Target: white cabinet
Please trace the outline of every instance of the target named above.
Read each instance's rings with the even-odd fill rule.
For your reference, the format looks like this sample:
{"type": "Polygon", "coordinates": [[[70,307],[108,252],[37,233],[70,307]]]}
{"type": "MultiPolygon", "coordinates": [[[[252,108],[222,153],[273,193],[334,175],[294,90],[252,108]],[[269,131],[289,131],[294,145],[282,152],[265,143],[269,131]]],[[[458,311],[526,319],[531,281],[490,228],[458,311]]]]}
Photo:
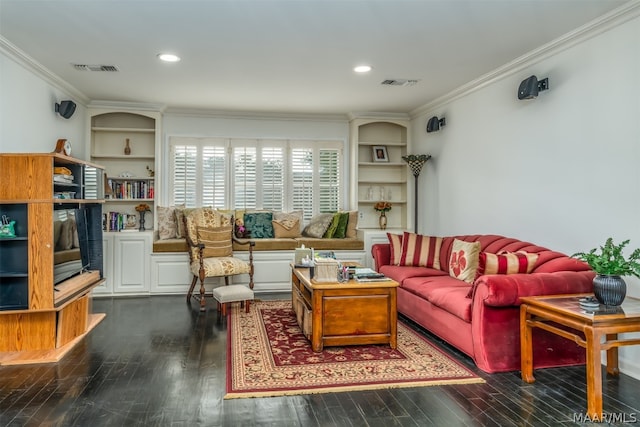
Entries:
{"type": "Polygon", "coordinates": [[[111,295],[113,292],[113,245],[114,239],[107,234],[109,233],[103,233],[103,276],[106,280],[100,285],[95,287],[92,292],[94,296],[105,295],[111,295]]]}
{"type": "Polygon", "coordinates": [[[150,293],[151,274],[150,261],[153,233],[148,231],[146,232],[108,232],[103,234],[104,264],[104,275],[110,279],[104,287],[97,287],[93,294],[97,296],[106,295],[146,295],[150,293]]]}
{"type": "Polygon", "coordinates": [[[389,243],[387,233],[403,235],[404,230],[400,229],[371,230],[358,229],[358,238],[364,241],[364,249],[366,254],[365,261],[365,266],[372,268],[374,267],[373,259],[371,253],[371,248],[374,244],[381,243],[389,243]]]}
{"type": "Polygon", "coordinates": [[[374,210],[374,206],[377,202],[384,201],[392,202],[392,209],[386,213],[389,228],[396,228],[403,229],[409,227],[409,207],[412,203],[407,192],[408,168],[402,157],[407,154],[408,134],[408,120],[401,119],[363,118],[356,118],[350,122],[352,168],[351,173],[351,192],[352,196],[351,205],[357,207],[359,214],[358,229],[379,229],[379,213],[374,210]]]}

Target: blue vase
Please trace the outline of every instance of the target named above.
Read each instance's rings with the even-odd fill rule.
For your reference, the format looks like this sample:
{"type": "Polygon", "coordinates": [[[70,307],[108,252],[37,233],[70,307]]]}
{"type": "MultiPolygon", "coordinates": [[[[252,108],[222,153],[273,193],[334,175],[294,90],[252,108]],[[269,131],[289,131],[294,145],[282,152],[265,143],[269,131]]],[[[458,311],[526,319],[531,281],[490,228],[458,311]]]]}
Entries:
{"type": "Polygon", "coordinates": [[[626,297],[626,284],[623,278],[618,275],[607,275],[597,274],[593,280],[593,289],[596,299],[602,304],[609,306],[620,306],[626,297]]]}

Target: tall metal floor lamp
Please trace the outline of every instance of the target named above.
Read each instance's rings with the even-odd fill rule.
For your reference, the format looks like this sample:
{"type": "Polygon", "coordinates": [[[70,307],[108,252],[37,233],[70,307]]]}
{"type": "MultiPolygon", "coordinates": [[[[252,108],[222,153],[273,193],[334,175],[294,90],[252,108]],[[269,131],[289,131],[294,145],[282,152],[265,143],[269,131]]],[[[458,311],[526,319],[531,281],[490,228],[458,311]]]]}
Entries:
{"type": "Polygon", "coordinates": [[[402,159],[407,162],[412,171],[415,181],[414,188],[415,192],[414,211],[414,224],[415,232],[417,235],[418,212],[418,179],[421,172],[423,165],[433,156],[426,154],[420,155],[410,155],[402,156],[402,159]]]}

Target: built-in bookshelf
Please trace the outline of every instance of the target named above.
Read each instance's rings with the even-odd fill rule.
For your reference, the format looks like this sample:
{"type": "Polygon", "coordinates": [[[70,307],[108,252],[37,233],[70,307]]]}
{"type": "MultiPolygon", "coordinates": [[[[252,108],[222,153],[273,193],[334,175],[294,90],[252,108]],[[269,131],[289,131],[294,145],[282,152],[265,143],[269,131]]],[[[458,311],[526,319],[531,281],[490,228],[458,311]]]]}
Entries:
{"type": "Polygon", "coordinates": [[[351,175],[352,183],[352,205],[356,206],[359,212],[358,229],[379,229],[379,213],[374,210],[374,205],[380,201],[391,202],[392,208],[386,215],[388,220],[387,227],[391,229],[405,229],[409,226],[408,206],[412,206],[413,200],[408,199],[407,185],[408,171],[407,163],[401,157],[407,154],[408,136],[408,120],[401,119],[367,118],[356,118],[351,121],[352,167],[351,175]]]}
{"type": "MultiPolygon", "coordinates": [[[[103,224],[104,231],[120,231],[126,229],[140,229],[140,216],[134,208],[141,203],[147,204],[153,213],[156,188],[155,172],[156,148],[160,132],[160,112],[104,108],[89,108],[90,121],[91,159],[105,166],[105,200],[103,224]]],[[[152,229],[154,222],[150,214],[144,225],[146,230],[152,229]]]]}

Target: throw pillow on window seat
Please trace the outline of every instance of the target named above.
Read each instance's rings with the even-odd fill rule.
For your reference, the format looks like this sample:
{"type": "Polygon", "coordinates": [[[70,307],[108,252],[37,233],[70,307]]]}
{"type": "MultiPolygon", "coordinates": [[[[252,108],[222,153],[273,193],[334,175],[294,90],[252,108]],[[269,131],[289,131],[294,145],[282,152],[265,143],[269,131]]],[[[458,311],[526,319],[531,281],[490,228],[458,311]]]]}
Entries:
{"type": "Polygon", "coordinates": [[[340,220],[340,216],[342,215],[338,212],[333,214],[333,217],[331,222],[329,226],[325,232],[323,236],[323,238],[334,238],[334,236],[338,227],[340,220]]]}
{"type": "Polygon", "coordinates": [[[274,231],[275,238],[295,238],[300,236],[300,228],[298,219],[271,220],[274,231]]]}
{"type": "Polygon", "coordinates": [[[318,238],[322,238],[326,232],[333,219],[334,214],[330,213],[323,213],[325,214],[320,214],[312,218],[309,223],[305,228],[301,234],[306,237],[318,238]]]}
{"type": "Polygon", "coordinates": [[[244,225],[250,234],[251,238],[274,238],[274,231],[272,223],[273,217],[272,212],[246,212],[244,215],[244,225]]]}

